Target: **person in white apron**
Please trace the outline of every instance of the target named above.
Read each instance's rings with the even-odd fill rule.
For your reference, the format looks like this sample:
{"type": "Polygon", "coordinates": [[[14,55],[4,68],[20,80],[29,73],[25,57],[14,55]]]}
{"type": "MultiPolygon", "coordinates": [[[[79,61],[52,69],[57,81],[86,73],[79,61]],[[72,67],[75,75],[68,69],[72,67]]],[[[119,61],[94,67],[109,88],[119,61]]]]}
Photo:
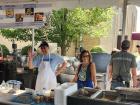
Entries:
{"type": "Polygon", "coordinates": [[[34,58],[30,52],[29,55],[29,68],[38,67],[38,73],[35,89],[38,90],[45,90],[43,89],[47,90],[54,89],[57,85],[57,83],[56,76],[61,73],[61,72],[66,66],[66,64],[62,57],[59,56],[55,54],[50,54],[49,51],[49,46],[47,42],[42,42],[40,46],[38,47],[41,48],[41,53],[43,54],[38,55],[37,54],[34,58]],[[59,67],[57,68],[57,65],[58,65],[61,64],[61,66],[59,67]],[[57,69],[57,70],[56,71],[56,67],[57,69]]]}
{"type": "MultiPolygon", "coordinates": [[[[53,89],[57,86],[57,82],[55,74],[55,72],[53,72],[50,64],[50,60],[48,61],[43,61],[43,57],[42,60],[39,66],[38,70],[39,72],[37,78],[36,85],[35,89],[38,90],[42,90],[43,89],[48,90],[53,89]]],[[[50,56],[49,57],[50,59],[50,56]]]]}

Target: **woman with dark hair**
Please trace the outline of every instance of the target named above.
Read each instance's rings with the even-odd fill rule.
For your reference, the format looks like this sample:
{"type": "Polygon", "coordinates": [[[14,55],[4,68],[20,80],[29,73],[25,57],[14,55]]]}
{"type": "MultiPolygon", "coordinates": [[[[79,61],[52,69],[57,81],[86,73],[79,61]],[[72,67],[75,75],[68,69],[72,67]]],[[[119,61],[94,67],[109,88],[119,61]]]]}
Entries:
{"type": "Polygon", "coordinates": [[[97,87],[96,74],[96,68],[94,63],[92,63],[92,57],[89,51],[87,50],[83,50],[80,55],[80,60],[81,64],[79,66],[76,74],[73,80],[75,83],[76,81],[78,85],[78,89],[81,88],[85,87],[89,87],[94,88],[96,85],[97,87]]]}

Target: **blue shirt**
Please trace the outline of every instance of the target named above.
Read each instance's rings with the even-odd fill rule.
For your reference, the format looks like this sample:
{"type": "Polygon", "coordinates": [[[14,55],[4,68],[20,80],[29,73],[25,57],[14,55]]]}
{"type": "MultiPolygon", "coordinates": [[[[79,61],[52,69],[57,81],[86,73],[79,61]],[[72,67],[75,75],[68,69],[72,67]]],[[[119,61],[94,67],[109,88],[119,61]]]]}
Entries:
{"type": "MultiPolygon", "coordinates": [[[[58,64],[62,64],[64,61],[64,59],[60,56],[56,54],[50,54],[50,64],[53,71],[55,72],[57,68],[58,64]]],[[[49,54],[47,55],[40,55],[42,54],[35,56],[33,60],[33,66],[35,67],[39,67],[40,64],[43,58],[43,61],[49,61],[49,54]]]]}

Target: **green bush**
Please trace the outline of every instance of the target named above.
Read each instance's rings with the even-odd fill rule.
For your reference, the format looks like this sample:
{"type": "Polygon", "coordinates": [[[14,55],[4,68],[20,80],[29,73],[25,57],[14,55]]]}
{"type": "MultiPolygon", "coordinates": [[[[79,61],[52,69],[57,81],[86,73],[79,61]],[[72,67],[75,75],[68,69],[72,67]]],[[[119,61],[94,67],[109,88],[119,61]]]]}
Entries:
{"type": "Polygon", "coordinates": [[[21,51],[21,55],[28,55],[28,51],[31,47],[32,49],[31,45],[29,45],[24,47],[23,47],[21,51]]]}
{"type": "Polygon", "coordinates": [[[2,47],[3,56],[6,57],[6,55],[10,54],[9,53],[9,49],[5,46],[6,45],[0,44],[0,47],[2,47]]]}
{"type": "Polygon", "coordinates": [[[92,48],[90,52],[101,53],[105,52],[103,48],[99,46],[96,46],[92,48]]]}
{"type": "MultiPolygon", "coordinates": [[[[21,55],[28,55],[28,50],[32,48],[32,46],[30,45],[28,45],[24,47],[21,49],[21,55]]],[[[36,49],[33,50],[36,51],[36,49]]]]}

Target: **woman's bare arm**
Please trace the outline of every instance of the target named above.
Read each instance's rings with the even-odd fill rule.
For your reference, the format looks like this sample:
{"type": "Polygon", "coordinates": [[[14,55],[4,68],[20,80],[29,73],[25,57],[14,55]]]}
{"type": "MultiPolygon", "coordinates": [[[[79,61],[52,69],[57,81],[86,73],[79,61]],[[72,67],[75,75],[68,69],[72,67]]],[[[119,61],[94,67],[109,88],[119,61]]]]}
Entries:
{"type": "Polygon", "coordinates": [[[96,67],[94,63],[92,63],[90,67],[91,71],[91,78],[94,83],[95,88],[97,86],[96,73],[96,67]]]}
{"type": "Polygon", "coordinates": [[[109,65],[109,72],[108,77],[109,81],[112,81],[112,65],[109,65]]]}

